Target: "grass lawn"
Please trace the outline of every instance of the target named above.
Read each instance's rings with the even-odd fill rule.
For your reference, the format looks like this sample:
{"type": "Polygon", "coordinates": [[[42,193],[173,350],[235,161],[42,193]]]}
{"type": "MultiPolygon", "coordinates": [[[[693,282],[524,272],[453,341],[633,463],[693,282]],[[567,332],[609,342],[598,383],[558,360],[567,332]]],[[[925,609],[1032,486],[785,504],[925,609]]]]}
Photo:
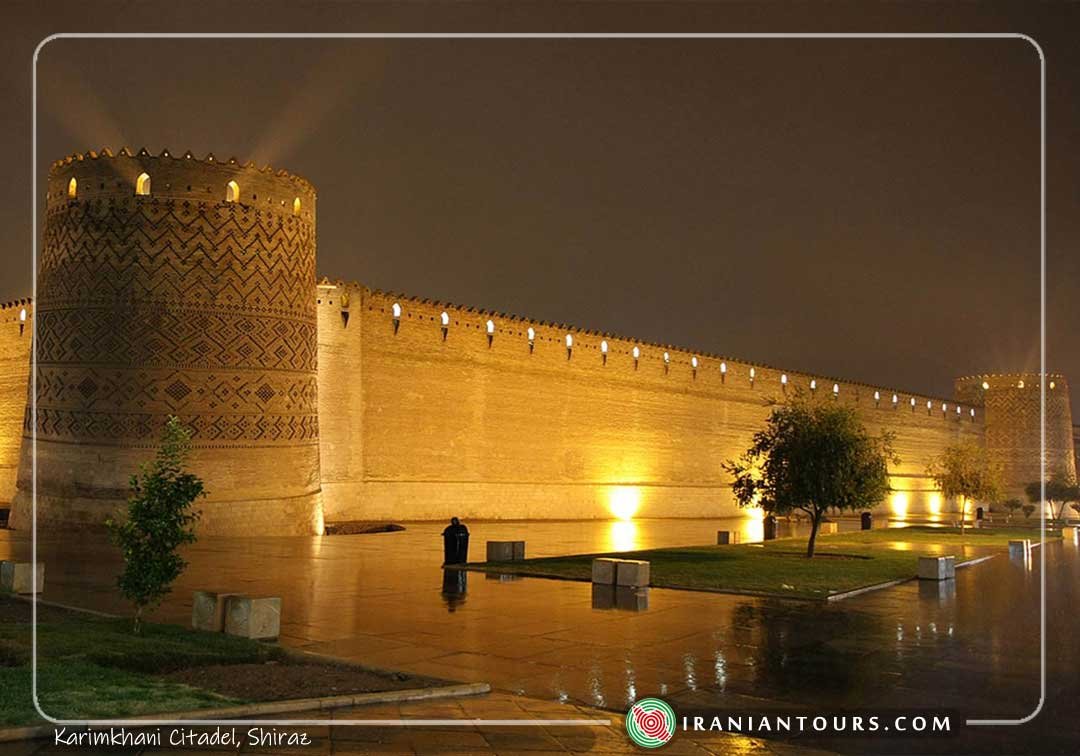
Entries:
{"type": "Polygon", "coordinates": [[[1010,539],[1033,537],[1030,528],[967,529],[962,535],[959,529],[914,526],[818,536],[815,558],[805,558],[806,538],[781,539],[760,543],[719,546],[692,546],[627,552],[530,559],[517,562],[493,562],[469,564],[467,569],[587,581],[591,579],[591,560],[600,556],[650,561],[651,586],[706,591],[761,594],[806,599],[826,599],[829,595],[916,576],[918,556],[955,554],[961,563],[961,546],[990,547],[1004,552],[1010,539]]]}
{"type": "MultiPolygon", "coordinates": [[[[428,686],[437,681],[411,676],[376,673],[344,665],[300,662],[277,646],[221,634],[195,631],[173,625],[145,623],[142,636],[132,635],[130,620],[99,617],[38,605],[38,694],[43,711],[57,719],[106,719],[229,706],[243,703],[428,686]]],[[[31,619],[29,603],[0,594],[0,727],[42,723],[31,703],[31,619]]]]}

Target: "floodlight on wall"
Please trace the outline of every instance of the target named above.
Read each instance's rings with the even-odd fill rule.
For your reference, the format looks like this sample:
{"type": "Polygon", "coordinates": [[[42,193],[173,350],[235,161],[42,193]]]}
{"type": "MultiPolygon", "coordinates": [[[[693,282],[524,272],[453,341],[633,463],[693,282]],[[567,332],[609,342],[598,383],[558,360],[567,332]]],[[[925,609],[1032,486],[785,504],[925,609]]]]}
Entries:
{"type": "Polygon", "coordinates": [[[22,308],[19,315],[19,321],[20,319],[19,327],[20,337],[24,334],[25,326],[25,322],[27,318],[27,312],[26,308],[22,308]]]}
{"type": "Polygon", "coordinates": [[[573,337],[570,333],[565,336],[565,341],[567,353],[567,359],[569,360],[571,357],[573,345],[573,337]]]}
{"type": "Polygon", "coordinates": [[[72,177],[69,182],[67,194],[69,199],[77,199],[77,182],[76,178],[72,177]]]}
{"type": "Polygon", "coordinates": [[[145,172],[139,175],[136,180],[135,194],[139,196],[149,196],[151,192],[151,177],[145,172]]]}
{"type": "Polygon", "coordinates": [[[450,322],[450,318],[447,312],[443,311],[440,315],[440,319],[442,336],[443,340],[446,341],[448,333],[448,327],[450,322]]]}
{"type": "Polygon", "coordinates": [[[756,377],[756,369],[750,366],[748,374],[751,387],[753,387],[754,382],[756,377]]]}
{"type": "Polygon", "coordinates": [[[958,415],[962,414],[962,409],[960,405],[957,405],[956,408],[956,412],[958,415]]]}
{"type": "Polygon", "coordinates": [[[875,406],[879,406],[880,402],[880,391],[875,390],[874,394],[875,406]]]}
{"type": "Polygon", "coordinates": [[[892,403],[895,410],[898,406],[898,395],[894,393],[892,396],[892,403]]]}
{"type": "Polygon", "coordinates": [[[810,383],[810,387],[811,391],[815,391],[817,387],[817,384],[816,379],[811,379],[810,383]]]}
{"type": "Polygon", "coordinates": [[[530,355],[533,352],[535,344],[535,331],[533,327],[527,327],[527,337],[530,355]]]}
{"type": "Polygon", "coordinates": [[[238,183],[234,180],[230,180],[226,185],[226,196],[225,201],[228,203],[234,203],[238,201],[240,197],[240,189],[238,183]]]}
{"type": "Polygon", "coordinates": [[[834,383],[832,388],[832,392],[835,398],[839,393],[839,387],[837,383],[834,383]]]}
{"type": "Polygon", "coordinates": [[[397,334],[400,326],[400,321],[402,313],[402,309],[399,303],[396,302],[392,304],[392,312],[393,330],[395,335],[397,334]]]}
{"type": "Polygon", "coordinates": [[[638,368],[638,364],[640,357],[641,352],[639,347],[635,345],[632,350],[632,354],[634,362],[634,366],[635,370],[638,368]]]}
{"type": "Polygon", "coordinates": [[[929,416],[932,412],[932,401],[928,400],[926,404],[927,412],[929,416]]]}
{"type": "Polygon", "coordinates": [[[909,402],[912,409],[912,412],[914,412],[916,404],[916,399],[913,397],[911,397],[909,402]]]}
{"type": "Polygon", "coordinates": [[[663,354],[663,360],[664,364],[665,374],[667,374],[669,370],[670,358],[669,354],[666,350],[663,354]]]}
{"type": "Polygon", "coordinates": [[[990,386],[988,382],[984,381],[982,385],[983,390],[987,390],[991,387],[990,386]]]}
{"type": "Polygon", "coordinates": [[[722,383],[726,383],[727,366],[726,363],[722,361],[720,364],[720,371],[721,375],[722,383]]]}
{"type": "Polygon", "coordinates": [[[488,345],[490,349],[493,342],[493,337],[495,330],[495,326],[494,322],[490,318],[485,323],[488,345]]]}
{"type": "Polygon", "coordinates": [[[1018,381],[1017,386],[1018,389],[1021,389],[1025,388],[1025,383],[1022,379],[1018,381]]]}
{"type": "Polygon", "coordinates": [[[1056,388],[1056,383],[1053,381],[1052,380],[1049,384],[1049,388],[1052,390],[1056,388]]]}
{"type": "Polygon", "coordinates": [[[602,340],[600,347],[602,358],[602,364],[606,365],[609,347],[607,340],[602,340]]]}
{"type": "Polygon", "coordinates": [[[699,365],[699,361],[697,356],[692,356],[691,360],[692,372],[692,377],[696,380],[697,369],[699,365]]]}
{"type": "Polygon", "coordinates": [[[941,407],[943,415],[943,418],[947,413],[947,404],[943,403],[941,407]]]}
{"type": "Polygon", "coordinates": [[[972,421],[974,421],[975,415],[975,410],[973,407],[970,411],[970,415],[972,419],[972,421]]]}

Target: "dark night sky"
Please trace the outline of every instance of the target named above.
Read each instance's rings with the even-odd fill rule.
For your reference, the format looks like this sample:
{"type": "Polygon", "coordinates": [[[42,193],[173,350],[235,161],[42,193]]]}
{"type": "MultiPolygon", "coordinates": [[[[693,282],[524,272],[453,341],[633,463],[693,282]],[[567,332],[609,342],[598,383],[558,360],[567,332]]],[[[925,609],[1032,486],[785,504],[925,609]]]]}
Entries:
{"type": "MultiPolygon", "coordinates": [[[[42,178],[51,160],[79,149],[123,146],[251,159],[302,174],[318,187],[319,273],[386,288],[826,374],[947,396],[957,374],[1038,368],[1038,59],[1034,48],[1020,40],[846,41],[709,40],[61,41],[46,47],[40,63],[39,155],[42,178]]],[[[219,4],[98,3],[9,6],[0,73],[8,179],[0,185],[0,217],[4,223],[0,300],[26,296],[30,289],[30,57],[37,40],[56,31],[1013,31],[1031,33],[1048,56],[1048,365],[1080,383],[1077,288],[1080,56],[1075,49],[1080,7],[1003,5],[628,4],[596,6],[383,6],[292,2],[219,4]]]]}

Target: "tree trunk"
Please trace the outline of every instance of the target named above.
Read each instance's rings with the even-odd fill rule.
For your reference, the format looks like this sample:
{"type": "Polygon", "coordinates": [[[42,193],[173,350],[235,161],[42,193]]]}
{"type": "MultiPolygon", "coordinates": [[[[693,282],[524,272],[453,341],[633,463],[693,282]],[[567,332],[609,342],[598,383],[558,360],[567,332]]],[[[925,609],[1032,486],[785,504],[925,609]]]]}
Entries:
{"type": "Polygon", "coordinates": [[[961,495],[960,500],[960,512],[961,516],[960,525],[961,534],[964,534],[965,530],[966,511],[967,505],[967,498],[961,495]]]}
{"type": "Polygon", "coordinates": [[[142,607],[136,607],[134,618],[133,629],[133,633],[140,636],[142,628],[142,617],[141,619],[142,607]]]}
{"type": "Polygon", "coordinates": [[[812,518],[812,528],[808,543],[807,552],[807,558],[811,558],[814,556],[816,536],[819,528],[820,520],[823,514],[822,512],[815,512],[812,518]]]}

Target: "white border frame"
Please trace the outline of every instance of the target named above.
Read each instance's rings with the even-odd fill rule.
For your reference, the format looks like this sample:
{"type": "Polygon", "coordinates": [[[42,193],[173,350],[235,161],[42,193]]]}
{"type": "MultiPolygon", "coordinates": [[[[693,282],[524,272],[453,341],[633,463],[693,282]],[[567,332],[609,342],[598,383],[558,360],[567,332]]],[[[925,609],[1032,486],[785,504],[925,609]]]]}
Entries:
{"type": "MultiPolygon", "coordinates": [[[[1046,469],[1045,454],[1046,370],[1045,359],[1046,309],[1046,63],[1043,49],[1031,36],[1020,33],[388,33],[230,33],[226,32],[200,33],[72,33],[54,33],[42,39],[35,48],[32,63],[32,204],[32,298],[37,303],[38,198],[37,120],[38,58],[45,45],[60,39],[503,39],[1018,39],[1028,42],[1038,54],[1040,63],[1040,464],[1040,486],[1045,500],[1046,469]]],[[[611,726],[611,719],[535,720],[338,720],[328,719],[146,720],[58,720],[44,713],[38,699],[37,617],[37,594],[35,590],[32,603],[32,696],[35,709],[42,718],[55,725],[106,727],[121,725],[130,727],[257,725],[299,726],[611,726]]],[[[1041,712],[1046,700],[1046,627],[1045,548],[1040,548],[1040,698],[1032,712],[1020,719],[967,719],[968,726],[1017,726],[1031,721],[1041,712]]],[[[37,320],[34,316],[32,326],[31,389],[32,523],[32,559],[36,581],[37,547],[37,392],[37,320]]],[[[1040,508],[1040,545],[1045,546],[1046,508],[1040,508]]]]}

